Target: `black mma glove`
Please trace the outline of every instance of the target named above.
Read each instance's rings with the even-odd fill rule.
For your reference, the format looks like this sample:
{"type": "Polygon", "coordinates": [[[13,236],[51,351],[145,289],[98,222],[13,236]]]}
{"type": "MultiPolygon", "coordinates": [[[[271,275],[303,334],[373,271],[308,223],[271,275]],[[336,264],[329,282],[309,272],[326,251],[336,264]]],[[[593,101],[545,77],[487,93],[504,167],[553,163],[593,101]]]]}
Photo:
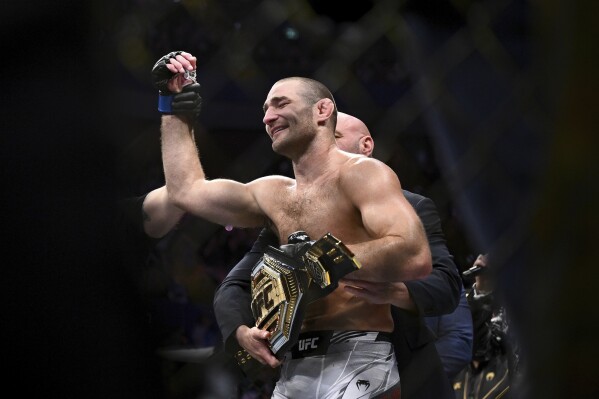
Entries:
{"type": "Polygon", "coordinates": [[[263,228],[260,232],[250,251],[251,252],[256,252],[263,253],[268,246],[278,247],[279,243],[279,238],[271,229],[267,228],[263,228]]]}
{"type": "Polygon", "coordinates": [[[305,271],[312,281],[308,295],[310,301],[317,299],[328,294],[338,287],[338,280],[351,271],[358,270],[361,266],[359,262],[354,258],[354,254],[340,241],[330,234],[326,234],[319,240],[310,240],[310,237],[303,231],[297,231],[288,236],[288,244],[280,246],[280,250],[288,256],[300,261],[305,271]]]}
{"type": "Polygon", "coordinates": [[[174,59],[178,55],[180,55],[183,51],[176,51],[168,54],[160,58],[155,64],[152,69],[152,73],[153,83],[155,88],[159,90],[160,94],[166,95],[173,94],[168,89],[168,82],[175,74],[168,69],[166,65],[170,63],[170,59],[174,59]]]}
{"type": "Polygon", "coordinates": [[[289,235],[288,240],[288,244],[281,245],[280,248],[284,253],[290,257],[298,257],[299,260],[301,257],[309,248],[316,241],[310,239],[310,238],[305,232],[301,231],[297,231],[289,235]]]}
{"type": "MultiPolygon", "coordinates": [[[[185,85],[180,93],[174,94],[171,96],[170,105],[170,111],[167,104],[166,108],[160,109],[160,100],[159,103],[159,110],[164,113],[179,115],[185,115],[197,117],[201,111],[202,99],[199,94],[200,84],[195,83],[185,85]]],[[[161,96],[159,98],[164,98],[168,96],[161,96]]],[[[166,102],[168,105],[169,101],[166,102]]]]}
{"type": "Polygon", "coordinates": [[[172,72],[167,68],[167,64],[178,55],[182,52],[177,50],[162,57],[157,61],[152,70],[153,86],[159,90],[159,95],[158,110],[165,114],[169,114],[182,115],[194,118],[198,116],[201,110],[202,99],[199,93],[200,85],[195,80],[195,71],[192,79],[194,83],[185,85],[180,93],[174,93],[168,90],[168,83],[176,74],[172,72]]]}

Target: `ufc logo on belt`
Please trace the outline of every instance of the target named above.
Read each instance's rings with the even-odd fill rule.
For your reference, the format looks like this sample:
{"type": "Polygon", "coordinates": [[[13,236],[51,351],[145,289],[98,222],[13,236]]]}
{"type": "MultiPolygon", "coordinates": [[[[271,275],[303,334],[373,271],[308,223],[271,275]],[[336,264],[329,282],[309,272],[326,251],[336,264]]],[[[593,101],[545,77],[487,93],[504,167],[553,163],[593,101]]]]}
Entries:
{"type": "Polygon", "coordinates": [[[312,338],[308,338],[299,340],[298,343],[298,349],[299,351],[303,351],[311,349],[315,349],[318,347],[317,342],[319,339],[319,337],[314,337],[312,338]]]}
{"type": "Polygon", "coordinates": [[[251,304],[252,310],[257,319],[263,320],[271,312],[272,312],[276,305],[278,305],[272,297],[273,293],[273,283],[267,280],[261,287],[262,290],[256,293],[255,297],[251,304]]]}

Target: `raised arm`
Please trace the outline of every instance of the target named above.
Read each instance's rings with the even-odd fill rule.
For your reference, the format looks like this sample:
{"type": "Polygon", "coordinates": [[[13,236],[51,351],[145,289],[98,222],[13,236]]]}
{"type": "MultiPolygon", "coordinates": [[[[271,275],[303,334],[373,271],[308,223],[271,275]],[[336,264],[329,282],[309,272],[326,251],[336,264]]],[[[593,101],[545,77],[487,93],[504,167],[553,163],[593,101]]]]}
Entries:
{"type": "Polygon", "coordinates": [[[410,280],[424,277],[430,273],[432,266],[430,251],[423,226],[411,205],[407,201],[401,189],[401,185],[396,174],[386,164],[371,158],[360,160],[348,168],[342,176],[342,187],[360,212],[363,224],[370,236],[375,239],[348,246],[363,265],[362,269],[352,273],[347,277],[381,282],[410,280]]]}
{"type": "Polygon", "coordinates": [[[174,115],[163,115],[161,128],[162,132],[162,153],[167,189],[170,200],[177,206],[193,214],[215,223],[240,227],[257,227],[266,225],[266,216],[262,211],[255,196],[260,187],[264,185],[266,179],[260,179],[248,184],[243,184],[232,180],[224,179],[207,180],[201,164],[198,152],[192,137],[193,131],[190,125],[184,120],[174,115]]]}
{"type": "Polygon", "coordinates": [[[269,194],[263,190],[268,186],[265,179],[246,184],[224,179],[207,180],[203,170],[193,136],[193,122],[198,113],[201,102],[198,91],[200,86],[191,78],[184,78],[184,72],[195,71],[196,60],[191,54],[183,52],[173,52],[161,58],[153,68],[154,83],[160,93],[159,111],[163,112],[161,127],[162,136],[162,155],[168,195],[174,205],[186,211],[215,223],[243,227],[256,227],[266,225],[267,219],[259,204],[259,196],[265,198],[269,194]]]}

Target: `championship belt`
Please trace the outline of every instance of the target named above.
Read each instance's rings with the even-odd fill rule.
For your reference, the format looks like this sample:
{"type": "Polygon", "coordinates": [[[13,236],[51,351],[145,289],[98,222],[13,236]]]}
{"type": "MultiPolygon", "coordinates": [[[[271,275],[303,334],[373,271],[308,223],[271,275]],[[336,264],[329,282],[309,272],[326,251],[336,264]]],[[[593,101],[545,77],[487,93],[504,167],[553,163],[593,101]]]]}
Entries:
{"type": "Polygon", "coordinates": [[[305,309],[308,304],[328,294],[337,288],[339,279],[349,273],[359,269],[361,265],[352,252],[339,240],[328,233],[315,242],[309,242],[309,238],[304,232],[296,232],[290,236],[288,241],[293,244],[282,245],[280,249],[268,246],[261,260],[253,267],[251,275],[251,284],[252,298],[251,307],[257,327],[270,332],[269,344],[273,353],[280,358],[296,342],[301,329],[305,309]]]}

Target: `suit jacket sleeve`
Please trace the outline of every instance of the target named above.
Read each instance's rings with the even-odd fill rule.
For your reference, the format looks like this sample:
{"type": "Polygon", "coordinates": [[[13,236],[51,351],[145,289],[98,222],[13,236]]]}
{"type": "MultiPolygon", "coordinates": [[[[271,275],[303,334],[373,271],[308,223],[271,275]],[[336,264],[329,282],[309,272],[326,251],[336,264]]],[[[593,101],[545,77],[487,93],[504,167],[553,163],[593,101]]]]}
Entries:
{"type": "Polygon", "coordinates": [[[213,302],[215,314],[224,342],[225,351],[231,354],[235,353],[239,347],[235,337],[235,333],[238,327],[242,325],[253,326],[255,322],[251,309],[251,303],[250,280],[252,268],[260,259],[267,245],[278,246],[278,238],[271,230],[263,229],[250,251],[244,256],[240,262],[236,264],[215,291],[214,302],[213,302]]]}
{"type": "Polygon", "coordinates": [[[435,204],[428,198],[413,194],[406,196],[416,211],[424,226],[431,250],[433,268],[431,273],[423,279],[409,281],[405,282],[411,297],[422,316],[435,316],[450,313],[457,307],[460,297],[460,293],[463,286],[458,270],[447,247],[445,238],[441,228],[441,222],[435,204]]]}

